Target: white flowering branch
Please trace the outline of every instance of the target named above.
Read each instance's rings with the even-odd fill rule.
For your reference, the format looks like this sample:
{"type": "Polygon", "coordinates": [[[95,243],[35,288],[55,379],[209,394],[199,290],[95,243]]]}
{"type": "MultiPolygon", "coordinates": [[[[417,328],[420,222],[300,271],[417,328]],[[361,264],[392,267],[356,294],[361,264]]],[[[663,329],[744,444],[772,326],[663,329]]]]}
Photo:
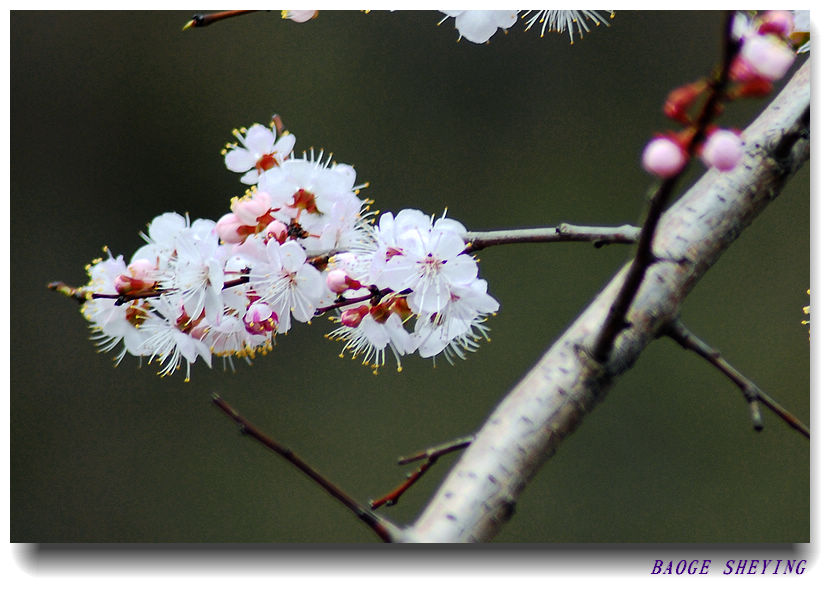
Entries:
{"type": "Polygon", "coordinates": [[[727,173],[710,170],[680,199],[664,213],[652,240],[653,263],[648,267],[625,318],[628,323],[619,331],[605,363],[600,363],[588,354],[629,271],[627,264],[496,408],[418,519],[404,531],[403,542],[470,542],[491,540],[514,511],[519,494],[542,465],[607,392],[614,381],[633,365],[645,347],[678,318],[680,305],[699,280],[743,230],[776,198],[788,179],[809,159],[810,65],[807,61],[764,112],[741,134],[746,147],[742,163],[727,173]]]}

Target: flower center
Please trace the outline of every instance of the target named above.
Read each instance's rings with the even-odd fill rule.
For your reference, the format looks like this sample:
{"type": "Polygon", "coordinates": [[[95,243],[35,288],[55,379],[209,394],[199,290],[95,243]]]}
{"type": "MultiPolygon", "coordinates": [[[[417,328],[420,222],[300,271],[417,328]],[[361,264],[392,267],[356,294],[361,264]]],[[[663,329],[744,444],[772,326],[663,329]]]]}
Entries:
{"type": "Polygon", "coordinates": [[[270,154],[265,154],[259,158],[255,165],[255,167],[259,174],[274,167],[279,165],[278,160],[274,157],[274,153],[268,153],[270,154]]]}

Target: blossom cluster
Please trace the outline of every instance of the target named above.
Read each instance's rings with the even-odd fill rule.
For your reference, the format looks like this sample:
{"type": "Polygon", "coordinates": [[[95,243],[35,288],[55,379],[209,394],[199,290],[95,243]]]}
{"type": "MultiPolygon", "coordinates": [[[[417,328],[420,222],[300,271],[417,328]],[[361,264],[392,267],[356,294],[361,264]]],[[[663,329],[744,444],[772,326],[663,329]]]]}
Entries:
{"type": "MultiPolygon", "coordinates": [[[[726,96],[727,100],[751,96],[763,96],[772,90],[773,82],[784,77],[795,60],[797,53],[809,51],[809,13],[805,11],[767,11],[755,17],[739,12],[733,18],[731,36],[739,48],[730,65],[728,76],[734,87],[726,96]]],[[[667,117],[685,126],[681,132],[670,132],[658,135],[647,144],[642,155],[642,165],[650,174],[663,178],[673,177],[684,168],[690,156],[689,150],[696,132],[695,123],[688,113],[702,95],[710,91],[710,82],[704,78],[671,91],[663,109],[667,117]]],[[[698,148],[698,154],[706,166],[722,171],[732,170],[740,163],[743,153],[743,144],[738,131],[711,126],[706,139],[698,148]]]]}
{"type": "Polygon", "coordinates": [[[455,19],[455,27],[459,33],[459,37],[478,44],[487,43],[500,28],[505,32],[517,22],[519,11],[526,23],[525,30],[531,29],[535,25],[539,25],[541,38],[547,31],[562,33],[568,31],[571,44],[574,40],[574,27],[581,38],[589,29],[588,20],[596,26],[609,23],[607,18],[612,18],[613,11],[583,10],[473,10],[455,11],[441,10],[446,15],[441,22],[451,17],[455,19]]]}
{"type": "MultiPolygon", "coordinates": [[[[487,43],[499,29],[506,31],[518,21],[519,12],[526,23],[525,30],[529,30],[536,24],[540,30],[540,36],[544,37],[546,32],[568,33],[572,45],[574,38],[574,27],[580,38],[590,30],[588,21],[597,26],[608,23],[607,18],[612,18],[613,11],[583,10],[440,10],[445,15],[438,24],[442,23],[451,17],[455,19],[454,25],[459,34],[459,39],[464,39],[477,44],[487,43]]],[[[282,18],[298,22],[305,22],[318,16],[318,11],[311,10],[297,11],[283,10],[281,14],[282,18]]]]}
{"type": "Polygon", "coordinates": [[[127,353],[159,362],[163,376],[185,365],[188,380],[191,366],[199,357],[210,367],[213,357],[250,359],[273,348],[277,335],[287,333],[294,323],[309,323],[314,317],[328,313],[337,325],[327,336],[343,342],[343,350],[377,371],[390,351],[400,371],[402,356],[415,353],[428,358],[442,353],[449,359],[476,350],[479,338],[486,338],[485,318],[499,309],[497,301],[487,293],[487,282],[478,278],[478,262],[467,251],[464,226],[445,216],[434,218],[414,209],[382,214],[376,222],[368,201],[361,198],[354,168],[314,153],[294,155],[295,135],[257,124],[234,132],[237,141],[224,150],[225,165],[248,186],[243,196],[231,199],[230,211],[216,221],[190,218],[170,211],[155,218],[142,235],[146,243],[128,259],[110,254],[88,265],[89,284],[73,292],[85,300],[81,311],[93,328],[93,337],[104,352],[120,347],[117,362],[127,353]]]}

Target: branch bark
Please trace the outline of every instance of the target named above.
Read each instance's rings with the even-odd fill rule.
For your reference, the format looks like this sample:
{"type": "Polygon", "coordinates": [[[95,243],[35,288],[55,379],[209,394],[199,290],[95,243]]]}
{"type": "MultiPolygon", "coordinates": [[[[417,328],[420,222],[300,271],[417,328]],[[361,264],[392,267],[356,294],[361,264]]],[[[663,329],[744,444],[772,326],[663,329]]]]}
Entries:
{"type": "Polygon", "coordinates": [[[665,213],[656,230],[653,246],[654,263],[648,268],[628,314],[629,327],[619,333],[608,359],[600,364],[588,354],[627,275],[627,263],[599,295],[497,407],[416,522],[405,529],[400,540],[411,542],[465,542],[490,541],[512,514],[518,496],[538,469],[606,394],[615,379],[631,367],[647,345],[660,335],[661,330],[678,317],[680,306],[694,286],[742,231],[777,197],[786,182],[809,159],[810,61],[802,66],[780,94],[743,133],[745,157],[737,168],[725,174],[710,170],[665,213]]]}

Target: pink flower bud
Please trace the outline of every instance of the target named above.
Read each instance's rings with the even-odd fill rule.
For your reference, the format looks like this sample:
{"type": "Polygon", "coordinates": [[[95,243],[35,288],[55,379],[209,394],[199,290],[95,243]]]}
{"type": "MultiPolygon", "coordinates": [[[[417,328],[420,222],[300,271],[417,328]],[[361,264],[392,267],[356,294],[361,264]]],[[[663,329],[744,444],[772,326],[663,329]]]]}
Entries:
{"type": "Polygon", "coordinates": [[[370,312],[369,306],[363,305],[362,306],[344,311],[341,314],[341,324],[347,327],[355,328],[359,326],[364,317],[368,316],[370,312]]]}
{"type": "Polygon", "coordinates": [[[333,292],[339,295],[349,289],[346,272],[341,269],[335,269],[330,271],[326,278],[327,287],[333,292]]]}
{"type": "Polygon", "coordinates": [[[757,75],[770,80],[777,80],[783,77],[795,60],[796,54],[789,46],[774,35],[749,35],[744,41],[739,55],[742,59],[757,75]]]}
{"type": "Polygon", "coordinates": [[[113,282],[115,290],[119,295],[128,295],[133,289],[133,285],[134,279],[127,275],[120,274],[116,277],[113,282]]]}
{"type": "Polygon", "coordinates": [[[663,137],[658,137],[650,141],[644,149],[642,157],[642,165],[645,170],[654,175],[663,178],[667,178],[672,176],[679,172],[684,166],[687,160],[687,155],[685,150],[675,142],[669,138],[663,137]]]}
{"type": "Polygon", "coordinates": [[[716,168],[721,171],[728,171],[736,167],[741,160],[743,153],[743,144],[739,135],[732,131],[720,129],[716,131],[708,138],[703,147],[701,157],[703,161],[707,166],[716,168]]]}
{"type": "Polygon", "coordinates": [[[268,194],[261,192],[256,192],[252,197],[237,200],[233,202],[231,209],[244,226],[256,226],[258,218],[269,212],[271,205],[271,200],[268,194]]]}
{"type": "Polygon", "coordinates": [[[349,277],[343,269],[335,269],[330,271],[326,278],[326,282],[329,289],[337,294],[341,294],[347,290],[356,290],[362,287],[361,283],[349,277]]]}
{"type": "Polygon", "coordinates": [[[794,19],[793,14],[789,11],[773,10],[763,13],[759,18],[759,25],[758,32],[761,34],[774,34],[786,39],[794,29],[794,19]]]}
{"type": "Polygon", "coordinates": [[[279,243],[282,244],[288,239],[288,230],[286,225],[279,221],[275,220],[270,223],[264,230],[264,237],[268,239],[273,238],[279,243]]]}
{"type": "Polygon", "coordinates": [[[148,259],[137,259],[127,266],[127,273],[118,275],[113,282],[116,292],[121,295],[132,295],[155,289],[155,280],[152,279],[152,275],[156,268],[148,259]]]}
{"type": "Polygon", "coordinates": [[[227,213],[217,221],[215,229],[220,239],[226,243],[242,243],[246,236],[239,233],[239,228],[243,226],[241,222],[234,213],[227,213]]]}
{"type": "Polygon", "coordinates": [[[142,258],[132,261],[127,268],[128,271],[133,278],[144,280],[148,280],[149,276],[156,270],[155,266],[149,260],[142,258]]]}

